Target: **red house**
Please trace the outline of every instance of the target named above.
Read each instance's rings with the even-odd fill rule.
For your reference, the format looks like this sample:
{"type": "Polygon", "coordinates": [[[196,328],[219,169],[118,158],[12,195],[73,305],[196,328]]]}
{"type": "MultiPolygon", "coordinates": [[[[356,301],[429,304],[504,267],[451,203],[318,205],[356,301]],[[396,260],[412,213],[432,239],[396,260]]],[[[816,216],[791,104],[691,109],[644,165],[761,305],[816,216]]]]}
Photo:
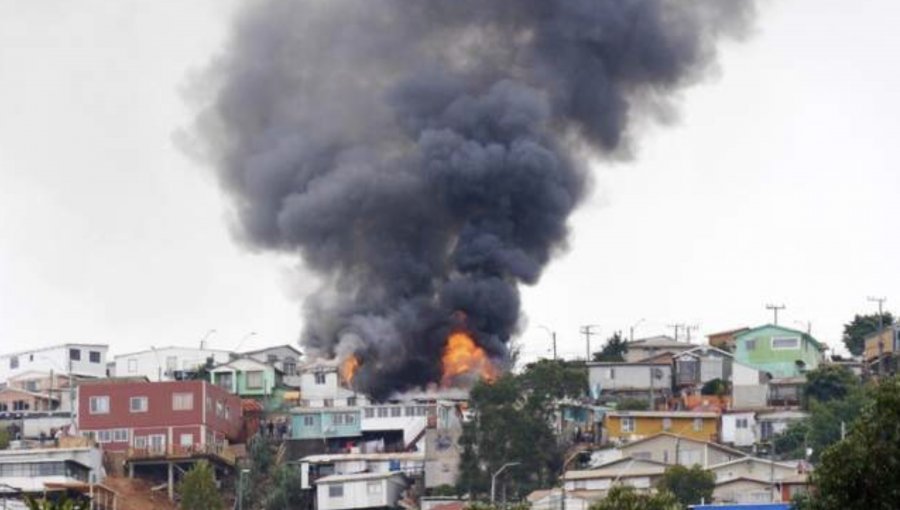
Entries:
{"type": "Polygon", "coordinates": [[[194,453],[208,453],[221,450],[226,441],[232,442],[238,440],[242,424],[242,409],[240,399],[216,386],[200,380],[154,382],[132,379],[110,379],[81,382],[77,388],[78,414],[78,430],[94,438],[108,451],[128,451],[130,457],[189,456],[194,453]]]}

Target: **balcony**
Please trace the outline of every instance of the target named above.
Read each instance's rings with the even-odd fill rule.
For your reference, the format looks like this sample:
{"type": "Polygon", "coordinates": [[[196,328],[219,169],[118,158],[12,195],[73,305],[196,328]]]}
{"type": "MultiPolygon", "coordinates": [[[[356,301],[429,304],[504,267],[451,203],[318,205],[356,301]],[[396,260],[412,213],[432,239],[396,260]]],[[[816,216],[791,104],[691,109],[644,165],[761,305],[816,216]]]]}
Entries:
{"type": "Polygon", "coordinates": [[[148,448],[129,448],[126,455],[127,461],[180,460],[186,460],[198,458],[207,458],[221,462],[230,465],[234,465],[236,461],[235,454],[227,447],[221,444],[209,444],[205,445],[197,444],[188,446],[176,445],[169,445],[166,449],[148,448]]]}

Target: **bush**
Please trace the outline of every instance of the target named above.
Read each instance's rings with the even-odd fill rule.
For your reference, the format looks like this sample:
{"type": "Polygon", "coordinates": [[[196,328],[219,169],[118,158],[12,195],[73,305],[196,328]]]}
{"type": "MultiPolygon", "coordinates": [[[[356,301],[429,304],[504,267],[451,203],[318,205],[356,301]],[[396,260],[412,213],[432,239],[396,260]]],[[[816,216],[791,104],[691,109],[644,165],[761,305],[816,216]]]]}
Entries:
{"type": "Polygon", "coordinates": [[[184,476],[179,485],[179,493],[181,497],[181,503],[180,508],[184,510],[223,510],[225,505],[217,487],[213,468],[207,461],[198,461],[184,476]]]}

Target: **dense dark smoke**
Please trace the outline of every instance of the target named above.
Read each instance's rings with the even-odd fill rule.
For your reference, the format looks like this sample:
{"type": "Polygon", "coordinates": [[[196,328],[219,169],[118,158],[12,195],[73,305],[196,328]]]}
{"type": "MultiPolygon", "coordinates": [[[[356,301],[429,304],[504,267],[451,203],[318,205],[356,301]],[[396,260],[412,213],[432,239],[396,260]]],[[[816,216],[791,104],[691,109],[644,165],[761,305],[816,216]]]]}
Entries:
{"type": "Polygon", "coordinates": [[[307,329],[301,339],[313,355],[342,356],[354,352],[363,360],[357,383],[376,397],[440,380],[440,356],[449,330],[465,326],[494,359],[502,362],[520,320],[519,283],[535,284],[547,262],[566,244],[568,216],[587,193],[587,161],[598,156],[628,154],[634,122],[669,110],[672,93],[700,78],[714,60],[716,38],[741,33],[753,9],[747,0],[263,0],[250,3],[239,15],[228,49],[207,74],[211,101],[200,114],[199,133],[223,186],[234,200],[240,235],[252,247],[301,254],[306,267],[321,276],[322,286],[305,303],[307,329]]]}

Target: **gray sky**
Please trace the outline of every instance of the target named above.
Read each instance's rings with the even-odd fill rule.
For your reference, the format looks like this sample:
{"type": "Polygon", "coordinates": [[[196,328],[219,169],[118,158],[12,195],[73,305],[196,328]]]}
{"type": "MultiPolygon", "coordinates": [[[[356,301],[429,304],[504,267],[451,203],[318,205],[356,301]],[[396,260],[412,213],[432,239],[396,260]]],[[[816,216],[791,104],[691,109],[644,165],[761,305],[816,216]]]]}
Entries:
{"type": "MultiPolygon", "coordinates": [[[[900,174],[893,165],[900,131],[900,70],[896,57],[900,42],[900,3],[889,1],[796,0],[763,3],[753,38],[724,47],[719,74],[684,95],[677,123],[645,132],[634,162],[597,164],[593,197],[575,214],[569,250],[552,263],[537,286],[523,291],[527,326],[520,340],[527,358],[548,354],[549,336],[538,324],[557,330],[563,355],[584,355],[586,345],[577,332],[579,324],[600,324],[601,339],[644,318],[636,336],[664,333],[674,321],[700,325],[698,334],[771,321],[765,302],[786,303],[780,322],[793,327],[811,320],[814,335],[833,346],[839,344],[842,323],[873,308],[866,295],[887,295],[887,309],[900,311],[900,273],[895,262],[900,251],[900,174]]],[[[129,1],[0,0],[0,351],[71,341],[109,342],[114,352],[172,344],[193,345],[212,327],[211,345],[232,349],[248,331],[259,332],[244,347],[296,341],[301,325],[299,302],[313,284],[292,259],[247,252],[229,237],[228,206],[208,170],[184,155],[174,140],[192,117],[184,96],[189,77],[209,61],[223,42],[233,1],[129,1]]]]}

